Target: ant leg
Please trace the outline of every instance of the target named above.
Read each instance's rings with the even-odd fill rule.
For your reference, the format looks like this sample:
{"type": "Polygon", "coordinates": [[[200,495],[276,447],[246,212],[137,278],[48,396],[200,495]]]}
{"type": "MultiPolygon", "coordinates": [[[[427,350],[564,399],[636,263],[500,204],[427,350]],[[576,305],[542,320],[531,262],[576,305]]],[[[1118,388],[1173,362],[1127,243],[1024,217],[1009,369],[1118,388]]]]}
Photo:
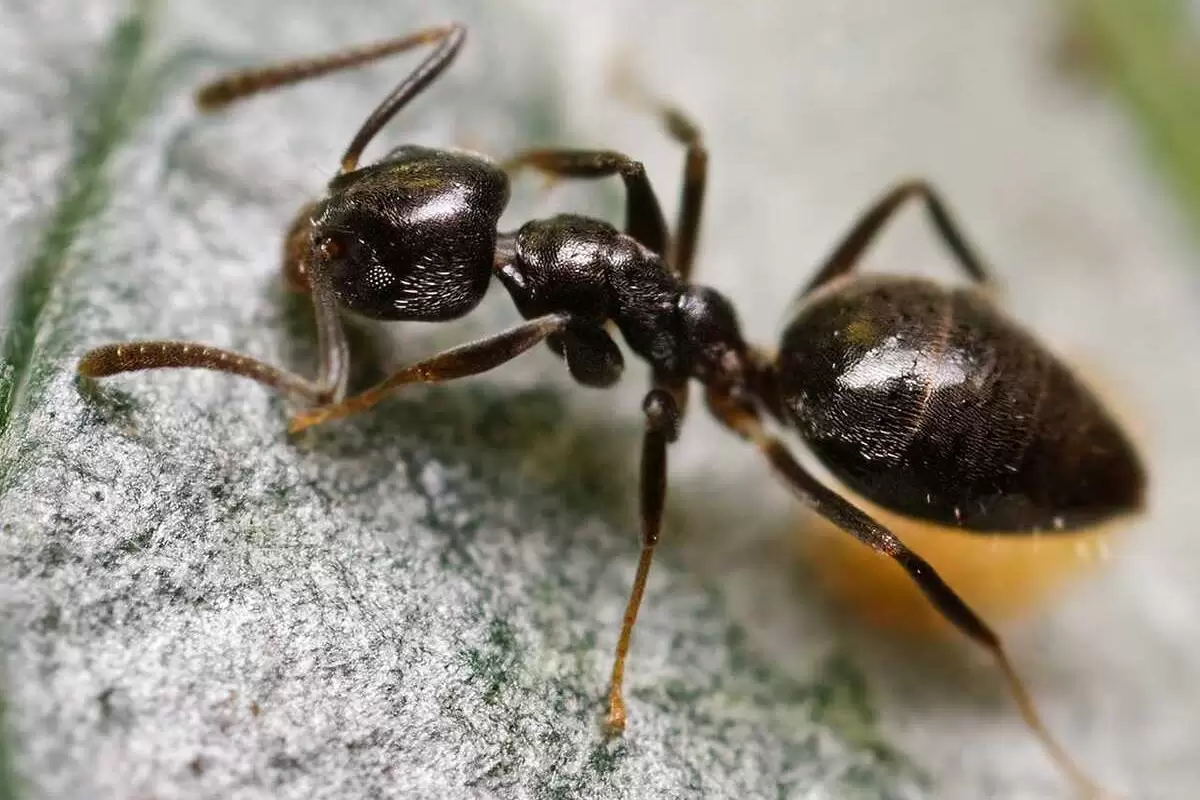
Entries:
{"type": "Polygon", "coordinates": [[[277,391],[303,398],[312,403],[325,403],[337,399],[344,393],[348,374],[348,349],[332,297],[314,291],[314,305],[317,313],[319,346],[322,354],[320,373],[315,381],[295,373],[278,368],[250,356],[197,342],[168,340],[141,340],[103,345],[87,351],[78,362],[77,372],[84,377],[99,378],[126,372],[167,368],[193,368],[206,369],[246,377],[277,391]]]}
{"type": "Polygon", "coordinates": [[[405,77],[366,119],[348,147],[341,160],[341,174],[355,170],[362,152],[376,134],[399,110],[437,78],[452,62],[464,42],[466,30],[461,24],[455,23],[425,29],[403,36],[364,46],[351,48],[321,56],[296,60],[232,73],[207,84],[198,91],[196,101],[201,109],[209,111],[221,108],[235,101],[257,93],[293,84],[341,70],[357,67],[426,44],[440,43],[439,47],[405,77]]]}
{"type": "Polygon", "coordinates": [[[321,358],[317,384],[328,388],[325,396],[316,402],[338,402],[344,398],[350,374],[349,349],[332,291],[326,277],[314,276],[321,291],[314,291],[313,285],[314,277],[310,272],[307,261],[311,248],[311,215],[317,204],[311,203],[302,207],[285,237],[282,262],[285,283],[291,290],[311,293],[317,325],[318,348],[321,358]]]}
{"type": "Polygon", "coordinates": [[[861,256],[883,227],[908,199],[921,199],[938,234],[965,272],[976,281],[987,284],[990,280],[981,260],[969,243],[938,193],[929,183],[921,180],[901,182],[881,197],[863,214],[825,262],[816,275],[799,295],[805,295],[833,279],[851,271],[856,267],[861,256]]]}
{"type": "Polygon", "coordinates": [[[164,368],[202,368],[247,377],[278,391],[303,397],[311,402],[318,403],[329,397],[331,393],[316,382],[245,355],[196,342],[160,340],[143,340],[103,345],[87,351],[77,365],[78,374],[88,378],[101,378],[125,372],[164,368]]]}
{"type": "Polygon", "coordinates": [[[306,204],[299,212],[284,239],[282,266],[285,282],[290,290],[311,293],[316,320],[320,365],[316,381],[275,367],[249,356],[195,342],[158,340],[117,343],[97,347],[84,354],[77,367],[79,373],[90,378],[105,377],[124,372],[164,368],[203,368],[247,377],[278,391],[297,396],[315,404],[339,401],[344,396],[349,376],[349,349],[334,297],[325,281],[309,272],[306,261],[311,227],[310,214],[315,204],[306,204]]]}
{"type": "Polygon", "coordinates": [[[642,163],[616,151],[556,148],[523,151],[505,161],[502,166],[510,172],[529,167],[551,176],[587,179],[620,176],[625,183],[628,199],[625,232],[653,252],[663,256],[667,252],[668,234],[661,207],[642,163]]]}
{"type": "Polygon", "coordinates": [[[892,533],[836,493],[824,486],[799,464],[780,441],[766,433],[756,411],[723,394],[710,390],[708,397],[709,406],[720,422],[759,449],[775,471],[799,499],[813,510],[878,553],[890,557],[904,569],[933,606],[962,633],[991,653],[1007,683],[1025,723],[1041,743],[1054,763],[1068,778],[1080,793],[1089,798],[1105,795],[1074,762],[1044,724],[1031,697],[1009,659],[997,634],[947,585],[930,564],[906,546],[892,533]]]}
{"type": "Polygon", "coordinates": [[[393,390],[401,386],[414,383],[437,383],[474,375],[488,371],[514,358],[548,337],[564,331],[571,319],[566,315],[552,313],[533,319],[494,336],[449,349],[399,371],[370,389],[334,404],[321,406],[296,414],[289,425],[289,431],[294,433],[315,425],[364,411],[377,403],[393,390]]]}
{"type": "Polygon", "coordinates": [[[640,510],[642,533],[642,547],[635,577],[624,615],[611,674],[608,711],[606,725],[612,733],[619,733],[625,728],[626,709],[623,697],[625,664],[660,530],[667,488],[667,445],[677,440],[682,409],[686,401],[686,384],[673,390],[657,386],[645,396],[643,410],[646,418],[640,470],[640,510]]]}
{"type": "Polygon", "coordinates": [[[708,175],[708,153],[697,125],[679,109],[663,105],[660,110],[668,131],[677,142],[685,145],[685,168],[675,232],[669,260],[685,282],[690,280],[699,237],[708,175]]]}
{"type": "Polygon", "coordinates": [[[651,93],[628,71],[621,68],[614,77],[615,89],[622,98],[633,105],[658,117],[668,135],[685,148],[685,165],[678,212],[668,260],[684,281],[690,280],[699,235],[708,176],[708,152],[699,127],[687,113],[651,93]]]}

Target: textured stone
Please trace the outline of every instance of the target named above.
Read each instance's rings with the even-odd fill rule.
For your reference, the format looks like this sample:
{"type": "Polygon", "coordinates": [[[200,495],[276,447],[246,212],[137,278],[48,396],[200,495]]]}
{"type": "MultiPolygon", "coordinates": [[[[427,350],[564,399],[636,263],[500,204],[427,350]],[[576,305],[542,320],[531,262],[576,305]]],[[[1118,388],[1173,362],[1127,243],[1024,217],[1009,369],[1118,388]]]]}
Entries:
{"type": "MultiPolygon", "coordinates": [[[[733,797],[830,785],[846,796],[904,796],[917,788],[917,773],[876,735],[859,670],[834,654],[816,675],[796,680],[771,668],[747,643],[709,583],[698,581],[668,553],[657,571],[631,674],[629,737],[609,743],[599,725],[610,654],[634,556],[630,494],[637,428],[575,419],[556,386],[536,378],[551,362],[501,388],[486,381],[406,394],[369,419],[292,441],[283,432],[284,406],[258,387],[208,374],[142,375],[93,387],[72,378],[72,362],[86,345],[129,336],[172,335],[222,342],[284,363],[305,365],[312,356],[304,301],[283,296],[275,270],[280,227],[332,164],[353,127],[403,66],[247,104],[226,118],[201,118],[191,109],[187,89],[212,70],[421,24],[412,14],[373,11],[371,24],[335,25],[332,10],[275,21],[264,4],[153,18],[146,8],[85,31],[60,51],[58,80],[77,87],[59,106],[71,135],[44,143],[27,127],[25,145],[64,165],[30,177],[27,194],[58,192],[39,219],[17,220],[43,233],[21,266],[9,339],[2,490],[5,658],[15,770],[34,797],[88,797],[677,796],[695,791],[733,797]]],[[[536,21],[462,3],[446,8],[473,22],[471,49],[451,78],[413,108],[414,139],[478,138],[499,153],[545,137],[566,137],[555,109],[562,91],[536,21]]],[[[493,303],[455,336],[512,314],[493,303]]],[[[21,20],[33,31],[45,16],[21,20]]]]}

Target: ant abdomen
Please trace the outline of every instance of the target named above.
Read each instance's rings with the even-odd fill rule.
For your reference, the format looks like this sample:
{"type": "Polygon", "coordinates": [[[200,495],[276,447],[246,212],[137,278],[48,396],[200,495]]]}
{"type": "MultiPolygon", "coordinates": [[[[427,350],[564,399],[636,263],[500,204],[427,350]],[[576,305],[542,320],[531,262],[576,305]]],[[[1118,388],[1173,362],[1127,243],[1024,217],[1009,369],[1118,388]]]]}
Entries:
{"type": "Polygon", "coordinates": [[[1051,352],[1002,313],[975,288],[948,289],[920,279],[870,275],[814,293],[785,330],[779,355],[778,376],[782,407],[818,457],[850,488],[888,509],[917,518],[972,530],[1014,534],[1082,528],[1141,507],[1144,479],[1136,450],[1100,402],[1051,352]]]}
{"type": "Polygon", "coordinates": [[[382,320],[442,321],[461,317],[481,302],[489,282],[497,238],[496,225],[509,199],[509,181],[503,170],[487,158],[466,152],[404,145],[377,163],[334,178],[328,196],[312,211],[312,258],[328,281],[340,305],[359,314],[382,320]]]}

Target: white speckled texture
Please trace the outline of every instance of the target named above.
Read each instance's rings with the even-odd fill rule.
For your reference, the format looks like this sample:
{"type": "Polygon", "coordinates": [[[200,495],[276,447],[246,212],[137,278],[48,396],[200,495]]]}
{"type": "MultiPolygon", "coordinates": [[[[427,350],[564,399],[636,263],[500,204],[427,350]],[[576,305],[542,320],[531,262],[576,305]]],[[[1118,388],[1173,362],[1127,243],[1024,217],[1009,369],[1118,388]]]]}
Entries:
{"type": "MultiPolygon", "coordinates": [[[[1145,444],[1153,482],[1151,513],[1130,528],[1108,567],[1035,620],[1002,629],[1051,726],[1101,783],[1137,798],[1190,798],[1200,789],[1200,592],[1194,582],[1199,445],[1195,255],[1121,110],[1107,94],[1055,67],[1061,22],[1044,2],[778,3],[751,13],[717,1],[678,3],[447,2],[418,12],[397,4],[292,2],[281,20],[262,1],[170,4],[113,91],[102,90],[106,50],[128,9],[118,1],[49,0],[0,8],[0,189],[5,199],[0,321],[10,332],[24,307],[9,298],[30,271],[55,277],[37,323],[34,363],[0,440],[0,630],[9,738],[26,797],[555,797],[1050,798],[1069,795],[1015,715],[988,661],[969,649],[888,643],[828,610],[784,545],[800,512],[752,456],[695,413],[673,457],[670,533],[647,596],[630,670],[631,727],[623,745],[603,745],[598,726],[608,662],[636,552],[633,499],[641,373],[609,393],[576,390],[550,355],[537,352],[484,379],[398,397],[368,417],[289,441],[281,402],[243,381],[199,373],[126,376],[82,397],[70,369],[86,346],[132,335],[200,338],[299,366],[312,357],[304,308],[278,291],[279,228],[328,175],[354,126],[403,66],[329,80],[202,119],[192,111],[187,89],[214,70],[459,17],[472,25],[465,58],[386,138],[464,144],[501,155],[526,144],[614,146],[642,157],[672,207],[680,156],[652,125],[613,99],[606,76],[617,56],[702,121],[714,164],[699,275],[734,298],[753,339],[770,342],[792,293],[864,205],[896,177],[923,173],[940,184],[1001,279],[1011,311],[1099,379],[1145,444]],[[76,222],[63,228],[64,206],[80,187],[79,142],[105,157],[76,222]],[[103,147],[86,135],[113,99],[123,104],[103,147]]],[[[907,214],[871,255],[871,265],[954,277],[917,214],[907,214]]],[[[399,327],[392,356],[426,352],[515,319],[499,295],[461,325],[399,327]]],[[[566,188],[541,196],[521,186],[509,220],[568,207],[612,213],[614,194],[566,188]]]]}

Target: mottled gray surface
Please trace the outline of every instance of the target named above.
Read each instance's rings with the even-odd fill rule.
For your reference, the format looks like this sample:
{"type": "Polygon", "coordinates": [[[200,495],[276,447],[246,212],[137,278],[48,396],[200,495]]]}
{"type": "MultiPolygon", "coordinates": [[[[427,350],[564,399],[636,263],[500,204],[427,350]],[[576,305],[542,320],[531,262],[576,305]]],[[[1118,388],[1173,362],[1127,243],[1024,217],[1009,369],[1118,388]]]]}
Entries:
{"type": "MultiPolygon", "coordinates": [[[[577,391],[543,352],[473,382],[405,393],[369,416],[289,441],[283,403],[244,381],[198,373],[128,376],[81,396],[70,369],[82,348],[118,337],[158,335],[199,338],[298,366],[312,358],[304,305],[281,294],[275,272],[279,228],[328,175],[352,128],[402,65],[266,97],[218,119],[197,118],[186,90],[212,70],[458,16],[473,24],[464,59],[387,139],[467,144],[497,153],[553,141],[621,147],[647,160],[657,185],[673,195],[679,153],[610,96],[605,79],[616,53],[629,53],[638,72],[695,113],[709,134],[715,168],[700,274],[738,301],[751,336],[770,342],[791,293],[863,204],[898,175],[928,173],[944,187],[1003,280],[1012,310],[1099,377],[1146,444],[1154,481],[1152,513],[1130,529],[1107,570],[1036,620],[1004,629],[1054,730],[1103,783],[1141,797],[1192,797],[1200,783],[1200,663],[1195,538],[1197,453],[1194,260],[1120,113],[1103,94],[1054,70],[1057,20],[1036,0],[985,7],[941,0],[871,5],[812,0],[750,15],[718,1],[682,4],[524,2],[512,10],[462,0],[417,12],[363,2],[336,14],[330,4],[296,3],[277,21],[262,2],[174,4],[145,34],[122,3],[10,3],[0,13],[6,56],[0,88],[0,187],[7,203],[0,289],[21,294],[5,304],[7,379],[20,381],[0,442],[0,605],[9,729],[28,797],[693,796],[1036,798],[1064,796],[1062,785],[1013,713],[986,660],[960,648],[883,642],[829,611],[787,554],[798,511],[755,460],[695,414],[674,459],[670,536],[651,583],[630,670],[631,728],[622,744],[605,744],[597,727],[612,645],[633,565],[638,376],[613,393],[577,391]]],[[[512,321],[500,297],[457,326],[401,326],[392,346],[410,357],[512,321]]],[[[949,272],[921,226],[904,221],[871,263],[949,272]]],[[[510,220],[569,206],[613,210],[593,194],[519,192],[510,220]]]]}

